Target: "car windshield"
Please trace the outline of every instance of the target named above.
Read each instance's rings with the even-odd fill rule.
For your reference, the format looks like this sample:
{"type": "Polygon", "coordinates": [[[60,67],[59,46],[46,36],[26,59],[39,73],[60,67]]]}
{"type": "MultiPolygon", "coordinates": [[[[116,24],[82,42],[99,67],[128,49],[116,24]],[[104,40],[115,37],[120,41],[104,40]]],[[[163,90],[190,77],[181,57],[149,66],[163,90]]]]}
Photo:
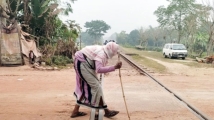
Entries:
{"type": "Polygon", "coordinates": [[[175,50],[186,50],[186,47],[183,45],[173,45],[172,49],[175,50]]]}

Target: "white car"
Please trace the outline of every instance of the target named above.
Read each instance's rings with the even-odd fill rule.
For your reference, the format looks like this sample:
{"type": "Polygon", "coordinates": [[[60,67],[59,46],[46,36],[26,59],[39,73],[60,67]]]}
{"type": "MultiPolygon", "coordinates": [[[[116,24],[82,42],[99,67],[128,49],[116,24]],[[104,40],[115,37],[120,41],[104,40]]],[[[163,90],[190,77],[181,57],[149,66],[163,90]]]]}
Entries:
{"type": "Polygon", "coordinates": [[[173,58],[180,58],[185,59],[186,56],[187,58],[187,51],[186,47],[182,44],[172,43],[167,43],[169,44],[165,44],[163,50],[163,55],[166,59],[166,57],[173,58]]]}

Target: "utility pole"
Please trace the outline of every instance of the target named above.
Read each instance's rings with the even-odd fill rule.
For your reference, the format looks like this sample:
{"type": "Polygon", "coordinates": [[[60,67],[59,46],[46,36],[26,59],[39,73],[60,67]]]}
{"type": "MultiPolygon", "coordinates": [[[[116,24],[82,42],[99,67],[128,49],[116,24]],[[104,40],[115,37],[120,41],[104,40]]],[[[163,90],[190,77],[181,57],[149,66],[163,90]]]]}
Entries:
{"type": "Polygon", "coordinates": [[[78,26],[79,34],[79,39],[80,49],[81,51],[81,29],[83,28],[79,27],[78,26]]]}
{"type": "Polygon", "coordinates": [[[80,35],[80,51],[81,49],[81,33],[80,35]]]}

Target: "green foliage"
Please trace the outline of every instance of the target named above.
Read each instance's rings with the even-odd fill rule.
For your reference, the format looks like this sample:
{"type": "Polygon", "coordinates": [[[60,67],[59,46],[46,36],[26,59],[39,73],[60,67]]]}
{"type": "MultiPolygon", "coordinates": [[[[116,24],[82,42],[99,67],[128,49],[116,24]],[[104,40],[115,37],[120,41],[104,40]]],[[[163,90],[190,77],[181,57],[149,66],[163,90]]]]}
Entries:
{"type": "Polygon", "coordinates": [[[53,23],[55,27],[54,31],[54,35],[56,39],[61,38],[63,40],[67,41],[71,40],[75,42],[76,40],[79,36],[79,32],[80,32],[76,27],[76,26],[80,27],[78,25],[73,23],[72,21],[72,23],[68,23],[68,25],[64,23],[58,18],[57,17],[53,23]]]}
{"type": "Polygon", "coordinates": [[[64,9],[62,13],[62,14],[68,16],[66,15],[70,15],[68,14],[73,12],[73,11],[71,3],[75,3],[73,2],[77,0],[65,0],[67,1],[63,0],[51,0],[56,3],[56,2],[60,4],[60,7],[61,5],[64,9]]]}
{"type": "Polygon", "coordinates": [[[139,30],[132,30],[128,35],[125,31],[121,31],[118,35],[117,33],[116,39],[117,43],[121,44],[122,45],[128,44],[134,46],[139,45],[146,49],[148,45],[149,46],[162,47],[163,41],[166,42],[163,39],[164,34],[161,34],[162,30],[163,32],[164,30],[156,28],[149,27],[151,28],[149,29],[147,29],[143,30],[142,28],[139,30]],[[157,36],[156,33],[159,33],[157,36]]]}
{"type": "Polygon", "coordinates": [[[203,53],[206,49],[209,36],[209,35],[203,32],[198,32],[195,39],[194,40],[193,44],[191,44],[188,50],[189,50],[189,55],[192,56],[197,56],[201,57],[203,53]]]}
{"type": "Polygon", "coordinates": [[[81,35],[81,42],[82,42],[86,45],[93,45],[94,41],[95,42],[94,38],[93,38],[86,32],[82,32],[81,35]]]}
{"type": "Polygon", "coordinates": [[[65,56],[55,56],[48,58],[44,59],[44,61],[47,65],[52,66],[66,66],[66,64],[72,63],[72,60],[65,56]]]}
{"type": "Polygon", "coordinates": [[[118,43],[122,45],[125,45],[127,43],[128,39],[128,35],[125,31],[121,31],[121,33],[117,34],[117,38],[116,38],[118,43]]]}
{"type": "Polygon", "coordinates": [[[67,28],[68,29],[66,25],[57,17],[57,19],[56,17],[54,22],[55,23],[53,23],[55,27],[54,31],[55,37],[60,37],[64,39],[64,32],[67,28]]]}
{"type": "MultiPolygon", "coordinates": [[[[161,27],[170,28],[178,31],[178,43],[180,43],[181,37],[182,37],[184,33],[185,27],[187,27],[185,23],[187,19],[191,18],[190,16],[198,16],[203,7],[199,4],[197,4],[196,5],[195,0],[166,0],[170,2],[170,3],[166,8],[163,6],[158,7],[158,9],[153,13],[157,16],[158,20],[157,20],[160,24],[161,27]]],[[[198,17],[194,18],[196,19],[198,17]]]]}
{"type": "Polygon", "coordinates": [[[146,50],[151,51],[162,52],[162,49],[164,48],[160,47],[152,47],[150,46],[146,48],[148,49],[146,50]]]}
{"type": "MultiPolygon", "coordinates": [[[[183,62],[183,60],[177,60],[167,59],[163,57],[162,52],[148,51],[137,50],[132,48],[123,48],[125,47],[121,48],[125,52],[131,54],[139,54],[135,56],[132,57],[141,64],[142,64],[149,67],[149,68],[154,67],[156,70],[156,68],[162,70],[160,69],[164,70],[166,68],[162,68],[164,67],[157,65],[160,63],[154,63],[155,61],[152,62],[148,61],[146,63],[145,58],[151,58],[152,58],[166,62],[171,63],[177,63],[186,65],[194,68],[207,67],[207,68],[211,67],[213,67],[208,64],[198,64],[198,62],[194,62],[192,59],[188,60],[190,62],[183,62]],[[146,57],[144,58],[141,57],[146,57]]],[[[150,60],[152,59],[148,59],[150,60]]]]}
{"type": "Polygon", "coordinates": [[[140,34],[138,30],[132,30],[128,36],[128,42],[129,44],[134,46],[135,45],[139,45],[140,43],[140,34]]]}
{"type": "Polygon", "coordinates": [[[41,60],[43,61],[47,64],[45,65],[50,65],[50,67],[53,63],[52,62],[52,58],[46,58],[41,60]]]}
{"type": "Polygon", "coordinates": [[[42,51],[41,51],[43,55],[41,59],[41,61],[45,62],[47,65],[54,66],[54,65],[61,66],[65,66],[65,65],[73,62],[72,60],[72,56],[74,48],[73,49],[74,45],[74,42],[72,41],[66,41],[60,40],[55,43],[56,44],[51,45],[47,44],[48,45],[41,47],[42,51]]]}
{"type": "Polygon", "coordinates": [[[122,45],[124,47],[129,48],[133,48],[135,47],[129,44],[125,43],[126,44],[122,45]]]}
{"type": "MultiPolygon", "coordinates": [[[[19,4],[18,1],[19,0],[9,0],[11,9],[11,12],[15,12],[18,4],[19,4]]],[[[23,3],[22,6],[20,6],[22,5],[18,6],[23,8],[23,3]]],[[[15,16],[14,15],[14,17],[15,17],[15,16]]]]}
{"type": "Polygon", "coordinates": [[[100,39],[106,32],[107,34],[107,30],[111,29],[111,28],[108,24],[107,25],[105,21],[101,20],[93,20],[90,22],[86,22],[84,26],[85,28],[86,26],[86,32],[96,40],[100,39]]]}
{"type": "MultiPolygon", "coordinates": [[[[140,44],[138,45],[143,46],[143,47],[145,50],[148,44],[148,41],[151,34],[152,34],[151,31],[147,30],[146,30],[142,27],[138,30],[139,34],[139,40],[140,44]]],[[[150,28],[151,28],[151,27],[150,26],[150,28]]]]}
{"type": "Polygon", "coordinates": [[[41,37],[39,41],[39,46],[43,46],[49,44],[49,40],[47,38],[43,37],[41,37]]]}
{"type": "Polygon", "coordinates": [[[38,36],[40,36],[44,35],[44,31],[45,19],[47,18],[48,14],[49,10],[50,11],[48,7],[48,2],[49,4],[50,0],[32,0],[30,5],[31,9],[32,19],[30,21],[30,27],[33,28],[33,33],[38,36]]]}
{"type": "Polygon", "coordinates": [[[73,63],[72,59],[70,59],[66,56],[53,56],[52,59],[52,63],[58,66],[66,66],[66,64],[68,64],[73,63]]]}
{"type": "MultiPolygon", "coordinates": [[[[64,12],[63,16],[64,15],[67,15],[72,12],[71,3],[73,3],[75,0],[64,1],[60,0],[9,0],[9,6],[8,11],[10,12],[6,13],[11,17],[9,18],[13,17],[17,18],[20,23],[23,23],[30,28],[28,31],[24,31],[41,38],[43,39],[40,41],[40,45],[44,45],[46,42],[42,41],[45,40],[46,39],[49,44],[60,37],[64,39],[65,40],[73,40],[75,41],[78,36],[79,32],[79,28],[72,28],[70,27],[74,24],[69,24],[67,25],[63,23],[62,22],[57,16],[59,16],[57,15],[64,12]],[[63,10],[62,8],[58,8],[59,5],[63,6],[63,10]],[[44,40],[42,37],[46,38],[44,40]]],[[[77,27],[77,24],[73,25],[77,27]]]]}
{"type": "Polygon", "coordinates": [[[148,67],[152,69],[157,72],[163,73],[166,72],[166,67],[163,65],[155,61],[148,58],[144,57],[144,55],[142,56],[137,54],[137,55],[132,56],[132,57],[134,60],[135,61],[140,64],[142,64],[146,67],[148,67]]]}
{"type": "Polygon", "coordinates": [[[8,4],[7,10],[5,10],[7,14],[11,18],[16,18],[17,22],[21,23],[21,26],[28,27],[24,30],[23,28],[22,30],[30,34],[39,38],[39,44],[40,50],[43,55],[42,57],[42,61],[46,62],[47,65],[51,65],[64,66],[67,64],[72,62],[72,56],[75,45],[74,41],[78,38],[80,31],[81,33],[81,29],[78,24],[75,23],[75,21],[67,21],[67,23],[63,23],[62,20],[59,19],[58,15],[63,12],[63,15],[67,15],[72,12],[72,9],[71,4],[76,0],[66,0],[68,1],[60,0],[7,0],[7,4],[8,4]],[[63,9],[58,7],[59,5],[63,6],[63,9]]]}
{"type": "Polygon", "coordinates": [[[196,46],[193,48],[198,49],[202,49],[206,47],[209,37],[209,35],[205,33],[199,32],[198,33],[194,42],[194,46],[196,46]]]}
{"type": "Polygon", "coordinates": [[[47,65],[52,66],[66,66],[68,64],[73,63],[73,60],[68,58],[67,56],[55,56],[51,57],[43,59],[43,60],[47,65]]]}
{"type": "Polygon", "coordinates": [[[183,19],[189,15],[190,13],[190,12],[194,11],[195,8],[196,10],[195,4],[195,0],[166,0],[170,2],[170,3],[166,9],[164,6],[157,7],[159,8],[153,13],[158,17],[158,20],[157,20],[161,25],[162,26],[168,26],[178,30],[178,29],[182,29],[184,27],[183,24],[183,19]]]}

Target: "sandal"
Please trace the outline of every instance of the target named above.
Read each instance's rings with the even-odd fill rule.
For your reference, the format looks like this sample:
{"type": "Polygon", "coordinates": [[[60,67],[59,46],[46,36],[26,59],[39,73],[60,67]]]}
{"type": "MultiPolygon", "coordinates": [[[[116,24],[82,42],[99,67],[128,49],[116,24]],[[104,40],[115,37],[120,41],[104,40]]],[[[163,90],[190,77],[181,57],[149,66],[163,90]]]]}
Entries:
{"type": "Polygon", "coordinates": [[[95,120],[98,120],[99,115],[98,117],[97,113],[95,116],[95,120]]]}
{"type": "Polygon", "coordinates": [[[104,116],[108,118],[110,118],[118,114],[120,112],[118,111],[110,110],[106,115],[106,112],[104,116]]]}
{"type": "Polygon", "coordinates": [[[70,116],[72,118],[83,116],[87,115],[87,114],[83,112],[79,112],[75,114],[70,116]]]}

